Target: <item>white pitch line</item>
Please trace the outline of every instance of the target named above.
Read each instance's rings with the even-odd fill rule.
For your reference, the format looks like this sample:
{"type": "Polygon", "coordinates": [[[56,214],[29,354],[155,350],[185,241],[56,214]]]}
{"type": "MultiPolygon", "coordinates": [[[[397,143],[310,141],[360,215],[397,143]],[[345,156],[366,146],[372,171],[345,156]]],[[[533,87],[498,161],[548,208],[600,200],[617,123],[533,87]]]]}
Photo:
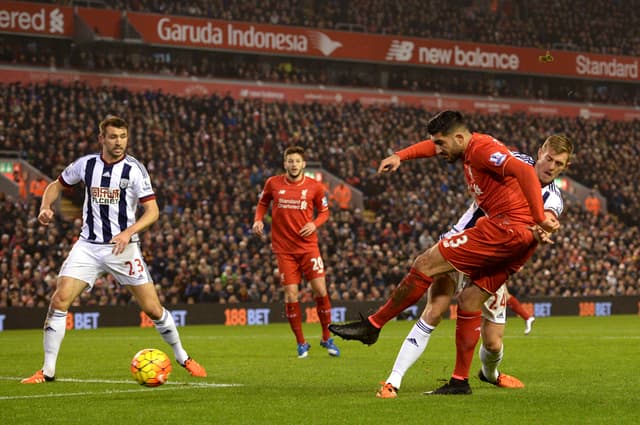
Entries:
{"type": "MultiPolygon", "coordinates": [[[[63,397],[91,395],[105,395],[121,393],[128,393],[141,392],[153,390],[158,391],[170,391],[184,389],[187,387],[192,389],[213,388],[238,387],[243,386],[243,384],[227,384],[200,382],[177,382],[169,381],[161,387],[151,388],[144,388],[121,390],[92,391],[69,393],[53,393],[33,395],[13,396],[4,396],[0,395],[0,401],[5,400],[28,399],[42,398],[63,397]]],[[[82,379],[68,378],[56,379],[56,382],[90,383],[113,384],[139,385],[133,381],[118,380],[82,379]]],[[[18,381],[22,378],[16,377],[4,376],[0,376],[0,380],[18,381]]]]}
{"type": "MultiPolygon", "coordinates": [[[[64,382],[87,383],[123,384],[140,385],[131,380],[114,380],[92,379],[62,378],[56,378],[55,382],[64,382]]],[[[198,382],[191,382],[169,381],[163,385],[175,385],[201,387],[234,387],[245,386],[242,384],[228,384],[220,383],[198,382]]],[[[10,376],[0,376],[0,380],[15,380],[19,381],[23,378],[10,376]]]]}
{"type": "MultiPolygon", "coordinates": [[[[134,393],[138,392],[149,391],[149,388],[139,388],[141,389],[121,390],[91,391],[70,393],[52,393],[36,395],[12,396],[0,396],[0,401],[7,400],[29,399],[46,398],[81,396],[94,395],[106,395],[124,393],[134,393]]],[[[157,391],[169,391],[183,389],[179,387],[158,387],[153,389],[157,391]]]]}

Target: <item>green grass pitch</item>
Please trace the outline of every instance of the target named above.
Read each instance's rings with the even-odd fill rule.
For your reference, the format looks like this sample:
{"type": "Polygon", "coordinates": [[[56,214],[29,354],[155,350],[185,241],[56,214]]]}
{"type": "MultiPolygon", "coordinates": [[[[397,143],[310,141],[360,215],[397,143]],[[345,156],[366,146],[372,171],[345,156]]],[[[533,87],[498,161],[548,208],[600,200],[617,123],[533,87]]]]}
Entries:
{"type": "Polygon", "coordinates": [[[450,376],[454,363],[454,322],[446,319],[435,332],[424,355],[406,375],[398,400],[375,399],[375,391],[388,374],[401,342],[414,322],[396,321],[387,324],[375,346],[336,340],[343,353],[340,358],[330,358],[319,345],[319,325],[305,325],[304,330],[312,348],[307,359],[297,359],[294,338],[286,324],[251,327],[191,326],[180,328],[185,348],[208,369],[209,378],[194,379],[175,363],[169,383],[157,388],[145,388],[135,384],[128,370],[129,360],[141,348],[154,347],[173,354],[153,329],[111,328],[67,332],[59,359],[56,382],[37,385],[20,385],[19,380],[42,366],[42,334],[40,330],[0,332],[0,424],[400,424],[637,424],[640,420],[640,318],[636,316],[607,317],[562,317],[538,319],[530,336],[523,336],[523,320],[511,318],[505,333],[505,357],[501,369],[522,379],[527,388],[520,390],[505,390],[480,382],[475,375],[480,367],[477,355],[472,366],[472,396],[423,396],[422,391],[434,389],[450,376]]]}

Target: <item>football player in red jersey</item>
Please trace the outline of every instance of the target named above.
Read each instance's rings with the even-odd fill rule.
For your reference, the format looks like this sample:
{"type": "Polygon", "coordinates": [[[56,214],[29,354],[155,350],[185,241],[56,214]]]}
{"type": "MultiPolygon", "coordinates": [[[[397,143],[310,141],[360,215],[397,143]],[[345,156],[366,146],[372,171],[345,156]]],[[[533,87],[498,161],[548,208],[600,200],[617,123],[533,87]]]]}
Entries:
{"type": "Polygon", "coordinates": [[[545,216],[538,178],[532,167],[515,158],[506,146],[490,135],[470,131],[461,113],[449,110],[439,113],[428,122],[427,129],[432,138],[415,144],[394,154],[391,160],[381,163],[380,172],[396,171],[402,160],[443,155],[450,163],[462,159],[468,188],[475,201],[485,214],[474,226],[443,239],[416,257],[412,267],[385,304],[376,313],[363,320],[329,327],[333,333],[347,339],[356,339],[366,344],[375,344],[382,326],[409,306],[417,302],[431,285],[435,276],[457,270],[470,277],[473,284],[464,288],[458,297],[458,320],[457,341],[468,340],[479,328],[475,323],[484,302],[499,289],[509,276],[519,270],[534,252],[539,239],[548,240],[548,233],[558,230],[560,224],[555,217],[545,216]]]}
{"type": "Polygon", "coordinates": [[[258,203],[252,228],[255,234],[264,235],[263,218],[272,202],[272,249],[276,256],[284,291],[286,315],[297,341],[298,358],[306,358],[311,345],[305,339],[302,329],[302,314],[298,298],[299,294],[298,287],[304,277],[310,284],[313,291],[318,316],[322,329],[322,339],[320,344],[332,356],[339,356],[340,352],[331,337],[328,327],[331,322],[331,303],[327,292],[324,266],[318,245],[317,228],[327,221],[329,217],[328,202],[323,185],[318,181],[305,175],[304,148],[293,146],[286,148],[284,155],[285,174],[271,177],[266,182],[258,203]],[[317,215],[314,219],[314,210],[317,215]]]}
{"type": "MultiPolygon", "coordinates": [[[[459,272],[437,276],[428,291],[427,305],[421,317],[406,337],[398,354],[391,373],[376,395],[381,398],[396,398],[404,375],[425,350],[431,335],[448,309],[457,286],[461,287],[465,283],[463,277],[459,272]]],[[[509,299],[516,299],[508,293],[505,283],[501,288],[486,301],[482,311],[481,331],[483,343],[480,349],[482,368],[478,375],[481,380],[505,388],[521,388],[525,385],[517,378],[498,371],[503,355],[503,335],[506,322],[506,307],[514,308],[509,299]]],[[[560,133],[547,138],[538,152],[538,162],[526,154],[514,153],[517,158],[533,166],[540,180],[545,211],[558,219],[564,208],[564,204],[560,190],[554,183],[555,178],[568,167],[573,149],[573,144],[569,138],[560,133]]],[[[470,394],[472,389],[468,385],[468,377],[474,349],[480,335],[476,332],[475,339],[457,342],[457,349],[465,351],[456,356],[456,374],[460,383],[456,386],[446,385],[432,393],[436,394],[470,394]]],[[[441,239],[473,226],[478,219],[485,215],[473,202],[456,224],[446,233],[442,235],[441,239]]],[[[520,313],[527,315],[528,334],[533,317],[526,312],[523,307],[519,306],[520,313]]],[[[467,317],[466,322],[474,324],[467,317]]],[[[384,159],[381,164],[385,164],[388,159],[384,159]]],[[[392,155],[389,159],[393,161],[392,155]]]]}

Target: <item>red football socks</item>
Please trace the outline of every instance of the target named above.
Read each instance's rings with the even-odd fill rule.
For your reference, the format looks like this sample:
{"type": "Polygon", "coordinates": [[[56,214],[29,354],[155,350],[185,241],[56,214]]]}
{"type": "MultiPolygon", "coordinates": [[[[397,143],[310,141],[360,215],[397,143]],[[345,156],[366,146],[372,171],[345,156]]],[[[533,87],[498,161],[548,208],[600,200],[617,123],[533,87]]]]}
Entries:
{"type": "Polygon", "coordinates": [[[409,272],[398,285],[391,295],[390,299],[372,315],[367,318],[376,328],[382,328],[385,324],[407,308],[415,303],[425,294],[432,282],[432,278],[420,272],[412,267],[409,272]]]}
{"type": "Polygon", "coordinates": [[[305,339],[302,330],[302,316],[299,301],[294,303],[285,303],[285,312],[291,328],[296,337],[297,343],[301,344],[305,342],[305,339]]]}
{"type": "Polygon", "coordinates": [[[469,312],[458,309],[457,313],[456,328],[456,363],[453,375],[453,378],[464,380],[468,379],[475,348],[480,337],[480,331],[482,318],[481,311],[469,312]]]}
{"type": "Polygon", "coordinates": [[[325,341],[329,339],[331,335],[328,327],[331,323],[331,305],[330,300],[328,294],[323,297],[315,297],[316,305],[316,309],[318,316],[320,322],[322,327],[322,340],[325,341]]]}

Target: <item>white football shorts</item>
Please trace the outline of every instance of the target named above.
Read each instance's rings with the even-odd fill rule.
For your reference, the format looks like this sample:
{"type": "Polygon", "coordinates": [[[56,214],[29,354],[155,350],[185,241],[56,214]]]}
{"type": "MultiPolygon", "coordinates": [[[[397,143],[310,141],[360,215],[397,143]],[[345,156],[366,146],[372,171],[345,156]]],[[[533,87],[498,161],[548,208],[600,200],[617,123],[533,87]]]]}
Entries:
{"type": "Polygon", "coordinates": [[[482,308],[482,315],[484,319],[497,324],[506,324],[507,291],[506,284],[503,284],[484,304],[482,308]]]}
{"type": "MultiPolygon", "coordinates": [[[[491,322],[498,324],[506,324],[507,290],[506,284],[503,284],[484,304],[482,308],[482,317],[491,322]]],[[[457,283],[456,293],[458,293],[469,283],[469,279],[461,272],[452,272],[451,276],[457,283]]]]}
{"type": "Polygon", "coordinates": [[[116,256],[112,252],[113,244],[93,244],[81,239],[75,243],[61,268],[59,275],[70,277],[84,281],[89,285],[87,291],[91,290],[97,278],[103,273],[110,273],[120,284],[134,286],[152,282],[151,277],[137,242],[130,242],[122,253],[116,256]]]}

